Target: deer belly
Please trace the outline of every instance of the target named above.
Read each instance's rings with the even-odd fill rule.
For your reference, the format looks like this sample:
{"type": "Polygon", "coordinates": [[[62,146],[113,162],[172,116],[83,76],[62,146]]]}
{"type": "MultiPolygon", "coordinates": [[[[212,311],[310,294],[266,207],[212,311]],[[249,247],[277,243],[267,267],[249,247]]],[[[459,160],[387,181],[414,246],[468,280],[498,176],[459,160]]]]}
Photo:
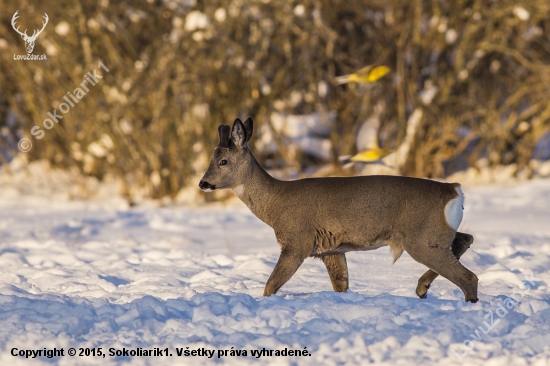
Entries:
{"type": "Polygon", "coordinates": [[[351,251],[362,251],[373,250],[391,244],[392,235],[383,235],[382,237],[374,238],[352,238],[351,236],[336,232],[324,229],[316,229],[314,245],[311,256],[317,256],[329,254],[344,253],[351,251]]]}

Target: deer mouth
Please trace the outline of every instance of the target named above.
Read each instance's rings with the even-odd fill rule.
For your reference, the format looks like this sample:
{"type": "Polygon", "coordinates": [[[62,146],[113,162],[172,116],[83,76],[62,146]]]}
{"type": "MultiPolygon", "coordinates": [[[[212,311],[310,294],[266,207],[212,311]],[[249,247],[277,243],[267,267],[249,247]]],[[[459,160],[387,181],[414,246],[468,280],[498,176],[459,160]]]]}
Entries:
{"type": "Polygon", "coordinates": [[[211,192],[215,190],[216,189],[215,185],[213,185],[207,182],[201,180],[199,183],[199,188],[204,191],[207,192],[211,192]]]}

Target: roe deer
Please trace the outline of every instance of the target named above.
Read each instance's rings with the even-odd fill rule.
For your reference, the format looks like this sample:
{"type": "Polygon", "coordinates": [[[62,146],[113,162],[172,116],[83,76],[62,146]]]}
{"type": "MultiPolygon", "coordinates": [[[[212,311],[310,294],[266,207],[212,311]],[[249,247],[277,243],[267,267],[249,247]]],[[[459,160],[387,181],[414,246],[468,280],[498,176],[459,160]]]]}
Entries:
{"type": "Polygon", "coordinates": [[[275,294],[291,277],[308,256],[321,258],[327,269],[334,291],[346,292],[348,288],[348,272],[345,253],[349,251],[370,250],[389,245],[395,262],[405,249],[412,258],[430,269],[419,279],[416,294],[424,299],[431,282],[440,274],[459,287],[464,293],[466,301],[477,302],[477,276],[457,261],[473,242],[473,236],[456,231],[462,219],[464,196],[458,183],[445,183],[424,179],[396,176],[376,176],[311,178],[292,181],[280,181],[270,176],[255,159],[247,145],[252,135],[254,121],[249,117],[243,124],[240,119],[236,119],[231,130],[227,124],[218,126],[219,142],[213,153],[209,166],[199,184],[200,189],[208,192],[218,189],[231,189],[249,208],[258,218],[274,229],[277,241],[281,246],[281,253],[277,263],[266,284],[264,296],[275,294]]]}

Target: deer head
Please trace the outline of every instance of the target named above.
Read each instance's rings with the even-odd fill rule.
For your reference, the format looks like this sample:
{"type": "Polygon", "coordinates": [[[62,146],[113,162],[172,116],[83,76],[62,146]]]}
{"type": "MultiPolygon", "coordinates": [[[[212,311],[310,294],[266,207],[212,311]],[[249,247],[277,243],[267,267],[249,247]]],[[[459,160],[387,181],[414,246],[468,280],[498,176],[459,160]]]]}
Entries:
{"type": "Polygon", "coordinates": [[[218,128],[219,142],[211,158],[210,164],[198,186],[203,190],[209,192],[216,189],[233,188],[241,183],[249,173],[253,158],[249,152],[247,143],[252,136],[253,126],[253,122],[252,118],[248,118],[244,123],[238,117],[234,122],[232,130],[228,125],[220,125],[218,128]]]}
{"type": "Polygon", "coordinates": [[[12,16],[12,21],[11,23],[14,30],[19,33],[25,42],[25,47],[28,53],[32,53],[34,48],[35,42],[38,36],[44,29],[47,24],[49,19],[46,12],[44,16],[45,22],[43,22],[42,30],[34,30],[33,36],[28,36],[26,32],[27,30],[23,32],[19,31],[19,25],[16,29],[16,20],[18,17],[18,11],[12,16]]]}

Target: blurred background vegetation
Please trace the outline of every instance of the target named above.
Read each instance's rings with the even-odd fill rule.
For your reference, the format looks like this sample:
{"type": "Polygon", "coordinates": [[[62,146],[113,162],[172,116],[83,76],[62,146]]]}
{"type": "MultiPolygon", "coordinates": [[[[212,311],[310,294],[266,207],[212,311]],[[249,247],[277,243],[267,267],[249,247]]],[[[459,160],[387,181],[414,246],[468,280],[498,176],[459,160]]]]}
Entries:
{"type": "MultiPolygon", "coordinates": [[[[3,0],[0,20],[0,158],[5,165],[18,153],[17,143],[22,136],[30,139],[34,147],[26,155],[29,160],[45,159],[57,167],[73,169],[101,180],[110,175],[121,182],[126,198],[176,196],[182,187],[196,185],[217,142],[216,125],[252,116],[256,123],[254,154],[269,168],[293,175],[353,174],[352,170],[342,170],[337,156],[355,153],[355,134],[366,117],[376,114],[380,121],[380,144],[394,149],[404,140],[410,115],[418,108],[422,113],[408,157],[401,170],[406,175],[441,178],[466,166],[514,164],[517,171],[526,171],[550,125],[550,5],[547,1],[487,0],[402,0],[398,1],[318,0],[289,1],[285,0],[141,1],[62,1],[51,3],[26,0],[3,0]],[[321,131],[329,153],[321,156],[296,149],[294,140],[286,138],[277,120],[286,116],[310,116],[330,129],[321,131]],[[85,74],[97,69],[101,60],[111,71],[100,71],[104,78],[50,130],[43,129],[42,122],[84,79],[85,74]],[[25,54],[24,41],[10,26],[14,11],[19,10],[21,29],[40,29],[43,13],[48,13],[49,23],[36,42],[33,54],[47,54],[47,61],[14,61],[14,54],[25,54]],[[393,72],[369,86],[335,84],[334,78],[372,64],[389,66],[393,72]],[[35,124],[47,132],[39,141],[29,132],[35,124]],[[261,142],[269,135],[271,147],[261,142]]],[[[299,117],[286,123],[301,124],[299,117]]]]}

